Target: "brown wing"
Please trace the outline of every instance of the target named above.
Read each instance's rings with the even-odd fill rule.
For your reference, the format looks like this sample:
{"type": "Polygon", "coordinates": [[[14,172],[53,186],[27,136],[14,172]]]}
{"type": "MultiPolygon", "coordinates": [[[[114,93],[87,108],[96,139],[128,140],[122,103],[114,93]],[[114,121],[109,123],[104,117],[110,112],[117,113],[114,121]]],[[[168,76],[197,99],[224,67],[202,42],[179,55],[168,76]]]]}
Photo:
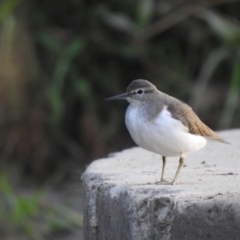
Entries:
{"type": "Polygon", "coordinates": [[[217,141],[224,143],[228,143],[222,139],[212,130],[202,122],[199,118],[194,112],[191,107],[190,107],[186,104],[175,98],[168,96],[166,104],[168,107],[169,111],[171,111],[172,115],[172,117],[176,119],[181,121],[186,127],[188,127],[190,133],[199,135],[210,138],[217,141]]]}

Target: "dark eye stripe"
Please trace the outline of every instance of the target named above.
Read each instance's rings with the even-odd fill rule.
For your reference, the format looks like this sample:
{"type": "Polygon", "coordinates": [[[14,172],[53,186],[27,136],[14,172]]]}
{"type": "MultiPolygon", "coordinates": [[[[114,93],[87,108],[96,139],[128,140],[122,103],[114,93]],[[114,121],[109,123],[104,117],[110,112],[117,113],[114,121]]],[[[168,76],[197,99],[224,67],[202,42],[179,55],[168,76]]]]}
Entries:
{"type": "Polygon", "coordinates": [[[151,89],[143,91],[146,93],[151,93],[155,92],[151,89]]]}

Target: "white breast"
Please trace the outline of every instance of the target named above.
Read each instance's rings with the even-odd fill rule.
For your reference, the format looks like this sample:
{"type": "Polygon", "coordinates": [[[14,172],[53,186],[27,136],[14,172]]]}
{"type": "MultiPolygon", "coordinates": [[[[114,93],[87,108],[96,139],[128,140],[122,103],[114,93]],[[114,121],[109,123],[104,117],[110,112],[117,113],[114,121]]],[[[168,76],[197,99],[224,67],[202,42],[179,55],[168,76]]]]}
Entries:
{"type": "Polygon", "coordinates": [[[191,152],[198,150],[204,147],[206,143],[206,139],[201,136],[192,134],[188,132],[188,128],[183,125],[179,120],[173,119],[170,112],[168,111],[166,105],[160,114],[152,121],[148,121],[146,118],[142,117],[142,113],[140,110],[140,106],[134,106],[130,104],[126,112],[125,118],[125,122],[128,130],[131,136],[135,143],[145,149],[159,154],[166,157],[173,156],[179,156],[191,152]]]}

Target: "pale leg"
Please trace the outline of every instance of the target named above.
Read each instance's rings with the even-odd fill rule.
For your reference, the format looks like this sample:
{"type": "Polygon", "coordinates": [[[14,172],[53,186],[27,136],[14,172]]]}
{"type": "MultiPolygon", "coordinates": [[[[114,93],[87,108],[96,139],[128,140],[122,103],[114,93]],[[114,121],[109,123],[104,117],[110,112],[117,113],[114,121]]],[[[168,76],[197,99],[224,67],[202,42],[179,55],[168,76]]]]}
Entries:
{"type": "Polygon", "coordinates": [[[181,156],[179,160],[179,163],[177,171],[174,178],[172,182],[172,186],[173,185],[177,184],[177,180],[181,169],[184,163],[184,161],[185,159],[181,156]]]}
{"type": "Polygon", "coordinates": [[[159,181],[163,182],[166,182],[165,178],[164,180],[164,175],[166,164],[166,157],[164,156],[162,156],[162,169],[161,180],[159,181]]]}

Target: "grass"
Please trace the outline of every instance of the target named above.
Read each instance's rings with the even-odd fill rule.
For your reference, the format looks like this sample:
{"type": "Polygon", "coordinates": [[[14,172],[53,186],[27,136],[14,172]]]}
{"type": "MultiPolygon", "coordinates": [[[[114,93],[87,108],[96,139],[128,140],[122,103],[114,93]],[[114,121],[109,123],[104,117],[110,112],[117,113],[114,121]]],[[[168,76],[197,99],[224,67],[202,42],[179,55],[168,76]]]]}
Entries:
{"type": "Polygon", "coordinates": [[[51,198],[51,194],[47,188],[41,187],[35,190],[17,189],[11,183],[9,176],[6,171],[0,173],[0,213],[0,235],[6,238],[15,240],[22,239],[40,240],[47,239],[53,234],[58,234],[62,232],[70,232],[76,229],[81,229],[83,218],[81,214],[73,210],[68,206],[64,204],[60,201],[56,202],[56,199],[51,198]]]}

